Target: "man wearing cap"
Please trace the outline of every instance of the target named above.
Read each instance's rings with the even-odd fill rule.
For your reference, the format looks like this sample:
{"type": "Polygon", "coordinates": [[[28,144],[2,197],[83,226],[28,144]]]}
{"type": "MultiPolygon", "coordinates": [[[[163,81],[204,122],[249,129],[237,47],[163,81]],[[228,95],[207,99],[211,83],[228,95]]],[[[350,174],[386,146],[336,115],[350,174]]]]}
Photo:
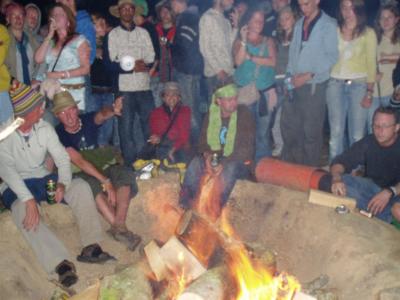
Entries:
{"type": "Polygon", "coordinates": [[[102,238],[102,231],[90,189],[87,183],[81,179],[71,180],[71,167],[68,155],[58,138],[52,126],[41,119],[44,111],[44,97],[30,87],[23,84],[17,83],[11,88],[10,93],[15,115],[24,119],[24,124],[7,138],[0,143],[0,177],[6,182],[2,187],[4,205],[10,209],[14,222],[32,248],[43,268],[51,275],[58,274],[60,283],[65,286],[70,286],[77,281],[76,271],[66,248],[41,220],[37,204],[47,198],[46,191],[46,185],[49,180],[56,182],[55,200],[58,204],[63,200],[70,206],[77,220],[83,249],[77,259],[82,262],[101,263],[114,258],[102,250],[98,243],[102,238]],[[52,157],[58,169],[57,174],[51,174],[46,167],[45,161],[48,154],[52,157]]]}
{"type": "Polygon", "coordinates": [[[224,205],[227,201],[237,179],[244,179],[249,177],[251,162],[254,157],[255,145],[255,123],[250,113],[246,107],[237,104],[237,88],[232,82],[231,78],[226,79],[217,82],[217,86],[212,98],[212,102],[210,107],[209,112],[204,121],[198,148],[198,155],[190,163],[186,172],[180,198],[180,205],[186,208],[190,207],[198,194],[202,177],[206,175],[213,177],[218,177],[221,182],[221,193],[219,201],[220,206],[224,205]],[[218,162],[215,158],[216,154],[219,157],[218,162]]]}
{"type": "Polygon", "coordinates": [[[110,225],[111,223],[111,229],[107,231],[113,238],[127,245],[130,250],[134,250],[141,240],[139,236],[134,234],[128,230],[125,223],[130,202],[130,199],[136,195],[137,189],[134,172],[129,168],[117,164],[115,151],[110,147],[103,147],[99,148],[97,142],[98,129],[105,121],[116,115],[120,115],[122,107],[122,97],[118,97],[115,101],[113,107],[103,107],[100,111],[79,115],[79,111],[76,103],[68,91],[56,93],[53,99],[53,112],[61,123],[56,127],[56,131],[61,142],[66,149],[73,164],[80,170],[76,175],[88,182],[92,191],[98,209],[110,225]]]}
{"type": "Polygon", "coordinates": [[[119,64],[129,57],[135,60],[134,69],[119,67],[119,78],[118,86],[123,98],[123,108],[122,115],[119,120],[120,143],[125,166],[131,166],[136,159],[138,145],[143,144],[149,137],[149,129],[148,122],[149,116],[154,107],[154,102],[150,86],[149,66],[154,60],[155,54],[149,34],[145,29],[135,26],[133,19],[135,12],[135,2],[132,0],[119,0],[117,5],[110,7],[110,13],[120,19],[120,25],[112,30],[109,34],[108,45],[110,60],[116,64],[119,64]],[[135,135],[134,124],[136,113],[139,117],[143,136],[143,141],[135,140],[135,135]]]}
{"type": "Polygon", "coordinates": [[[191,130],[190,122],[191,112],[190,108],[181,102],[181,92],[177,82],[166,82],[161,93],[163,104],[154,110],[152,112],[150,116],[150,129],[151,135],[148,142],[158,146],[156,155],[161,159],[167,158],[172,162],[185,162],[189,145],[189,138],[191,130]]]}

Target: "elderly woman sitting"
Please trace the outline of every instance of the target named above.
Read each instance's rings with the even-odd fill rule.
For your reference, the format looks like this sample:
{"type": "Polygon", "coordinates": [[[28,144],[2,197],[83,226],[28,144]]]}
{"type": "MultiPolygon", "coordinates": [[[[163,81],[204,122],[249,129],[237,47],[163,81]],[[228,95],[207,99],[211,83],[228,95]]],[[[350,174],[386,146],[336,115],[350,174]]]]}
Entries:
{"type": "Polygon", "coordinates": [[[182,104],[181,99],[181,93],[177,82],[167,82],[164,87],[161,93],[163,104],[157,108],[153,110],[150,116],[150,129],[151,135],[148,141],[151,145],[156,145],[156,157],[160,159],[166,158],[173,162],[184,162],[189,148],[189,141],[191,126],[190,127],[191,112],[190,108],[182,104]]]}

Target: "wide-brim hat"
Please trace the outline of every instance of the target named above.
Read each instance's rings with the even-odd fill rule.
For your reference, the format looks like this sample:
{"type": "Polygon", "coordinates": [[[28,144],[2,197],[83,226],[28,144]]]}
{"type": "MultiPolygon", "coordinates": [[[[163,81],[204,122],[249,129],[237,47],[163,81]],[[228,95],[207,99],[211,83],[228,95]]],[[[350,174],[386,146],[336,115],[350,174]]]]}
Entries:
{"type": "Polygon", "coordinates": [[[129,4],[135,7],[135,15],[141,15],[146,16],[148,13],[148,6],[146,1],[144,0],[119,0],[117,5],[111,6],[109,9],[110,14],[114,16],[115,17],[120,18],[119,9],[120,6],[124,4],[129,4]]]}
{"type": "Polygon", "coordinates": [[[16,82],[16,83],[12,85],[9,91],[10,96],[15,116],[24,116],[35,109],[37,106],[41,105],[45,101],[45,97],[37,91],[30,86],[20,82],[16,82]]]}
{"type": "Polygon", "coordinates": [[[67,91],[62,91],[56,94],[55,94],[53,100],[52,98],[53,104],[52,113],[56,114],[70,107],[73,107],[77,105],[77,104],[71,94],[67,91]]]}

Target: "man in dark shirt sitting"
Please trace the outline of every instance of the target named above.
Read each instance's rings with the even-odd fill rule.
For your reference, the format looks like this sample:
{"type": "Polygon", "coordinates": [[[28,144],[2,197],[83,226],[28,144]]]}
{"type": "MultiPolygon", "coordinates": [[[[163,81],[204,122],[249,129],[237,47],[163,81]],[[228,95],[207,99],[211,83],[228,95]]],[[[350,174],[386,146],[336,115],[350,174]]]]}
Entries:
{"type": "Polygon", "coordinates": [[[116,115],[120,116],[122,108],[122,97],[118,97],[112,107],[103,107],[100,111],[79,115],[76,103],[69,92],[66,91],[55,94],[53,101],[54,105],[53,112],[61,123],[55,128],[59,138],[66,149],[74,166],[78,168],[80,172],[75,174],[88,182],[92,190],[96,203],[98,209],[106,220],[110,223],[111,228],[108,232],[117,240],[127,245],[130,250],[134,250],[142,238],[128,230],[125,223],[129,206],[130,199],[135,196],[137,189],[134,172],[127,167],[117,164],[116,154],[111,147],[107,148],[105,147],[99,148],[97,142],[98,138],[97,135],[99,127],[107,120],[116,115]]]}
{"type": "Polygon", "coordinates": [[[351,197],[357,199],[357,206],[361,209],[369,211],[374,215],[384,221],[389,222],[393,221],[392,214],[395,219],[400,220],[400,141],[398,134],[400,128],[399,117],[395,109],[379,107],[375,112],[373,119],[373,134],[367,136],[355,143],[346,151],[342,154],[336,157],[331,164],[330,171],[332,177],[331,190],[335,195],[351,197]],[[351,174],[351,171],[361,166],[365,171],[364,177],[356,176],[351,174]]]}
{"type": "Polygon", "coordinates": [[[207,174],[211,178],[216,178],[220,183],[218,187],[218,192],[211,192],[219,203],[211,204],[220,207],[226,203],[237,179],[245,179],[249,177],[251,162],[254,156],[255,144],[255,123],[250,113],[246,107],[237,104],[237,89],[230,79],[226,80],[218,83],[214,93],[208,115],[205,118],[200,136],[198,151],[199,154],[191,161],[187,169],[181,192],[180,203],[184,208],[192,207],[201,192],[202,180],[207,174]],[[220,161],[216,161],[215,155],[218,155],[220,161]]]}

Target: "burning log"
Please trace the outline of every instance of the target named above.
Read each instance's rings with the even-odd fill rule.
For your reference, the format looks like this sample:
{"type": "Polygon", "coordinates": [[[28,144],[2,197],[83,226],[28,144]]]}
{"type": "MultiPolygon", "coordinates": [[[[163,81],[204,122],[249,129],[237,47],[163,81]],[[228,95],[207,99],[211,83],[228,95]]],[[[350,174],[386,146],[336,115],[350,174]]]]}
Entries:
{"type": "Polygon", "coordinates": [[[207,268],[210,258],[214,252],[218,244],[219,237],[217,231],[219,230],[205,217],[203,217],[199,214],[192,210],[190,210],[185,212],[180,221],[176,229],[176,233],[178,237],[199,260],[203,266],[207,268]]]}
{"type": "Polygon", "coordinates": [[[193,254],[174,236],[169,239],[169,240],[160,250],[160,255],[169,271],[173,273],[179,275],[184,271],[185,279],[189,281],[193,280],[197,278],[206,271],[206,270],[193,254]]]}
{"type": "Polygon", "coordinates": [[[195,281],[190,284],[176,300],[220,300],[226,299],[226,293],[228,292],[230,285],[227,279],[228,275],[227,269],[221,266],[210,270],[205,273],[195,281]]]}

